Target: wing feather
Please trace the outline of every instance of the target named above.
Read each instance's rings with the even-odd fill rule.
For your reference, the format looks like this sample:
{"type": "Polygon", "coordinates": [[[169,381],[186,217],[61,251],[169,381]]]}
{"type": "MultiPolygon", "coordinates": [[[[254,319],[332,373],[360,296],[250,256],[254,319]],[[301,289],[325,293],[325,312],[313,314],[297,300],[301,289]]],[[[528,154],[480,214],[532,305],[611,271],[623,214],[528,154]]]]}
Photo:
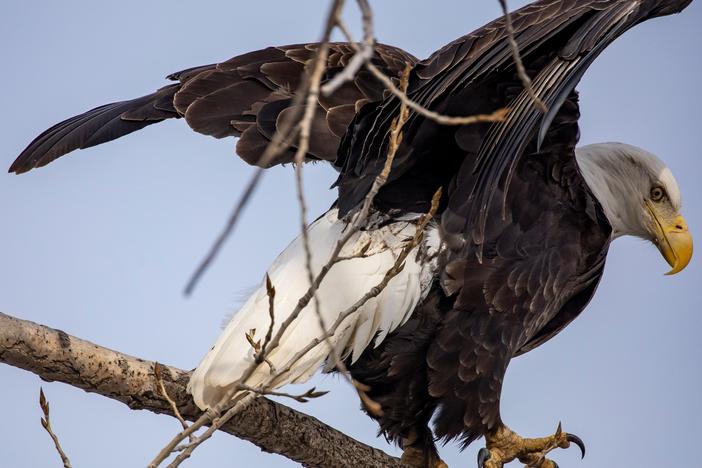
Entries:
{"type": "MultiPolygon", "coordinates": [[[[542,0],[512,13],[516,39],[525,62],[538,75],[552,59],[568,63],[567,72],[551,76],[558,82],[549,84],[544,74],[544,99],[549,98],[554,109],[543,121],[543,133],[548,130],[548,124],[587,67],[603,48],[629,28],[646,17],[651,7],[644,7],[639,0],[604,0],[570,1],[542,0]]],[[[417,64],[411,74],[408,94],[412,99],[428,108],[451,115],[465,115],[472,103],[466,98],[477,98],[476,94],[465,91],[491,80],[505,80],[513,71],[512,53],[507,41],[503,18],[499,18],[480,29],[448,44],[427,59],[417,64]]],[[[343,149],[336,163],[341,172],[337,185],[340,191],[340,208],[344,214],[356,207],[370,187],[374,175],[382,170],[390,125],[399,108],[398,99],[388,98],[365,115],[356,117],[354,130],[341,145],[343,149]]],[[[390,183],[412,172],[432,151],[421,146],[435,144],[433,139],[423,137],[435,125],[414,113],[405,126],[405,138],[395,158],[389,179],[390,183]]],[[[522,142],[532,139],[534,122],[531,112],[517,108],[531,105],[522,99],[516,102],[496,101],[480,110],[487,113],[505,105],[512,109],[514,124],[503,148],[520,148],[522,142]]],[[[502,167],[499,179],[503,180],[510,165],[502,167]]],[[[479,213],[472,213],[470,222],[474,225],[479,213]]],[[[484,187],[486,174],[477,178],[484,187]]],[[[475,235],[480,238],[480,230],[475,235]]],[[[498,167],[491,163],[490,168],[498,167]]]]}
{"type": "MultiPolygon", "coordinates": [[[[169,75],[169,79],[179,81],[146,96],[131,100],[107,104],[61,122],[39,135],[18,157],[9,172],[21,173],[46,164],[69,152],[107,142],[166,119],[183,117],[193,130],[217,138],[233,136],[241,138],[237,146],[240,156],[250,164],[257,164],[263,149],[278,127],[279,116],[285,112],[300,84],[306,61],[314,57],[319,45],[312,43],[268,48],[241,55],[221,63],[190,68],[169,75]],[[262,109],[266,114],[258,116],[262,109]]],[[[367,72],[362,70],[354,79],[329,96],[321,96],[307,159],[335,161],[339,140],[357,110],[365,103],[383,98],[383,85],[367,72]],[[328,122],[327,117],[333,110],[334,116],[328,122]]],[[[398,48],[377,44],[373,61],[387,76],[399,76],[406,63],[415,64],[417,59],[398,48]]],[[[332,43],[324,82],[336,76],[354,53],[353,48],[344,43],[332,43]]],[[[292,162],[295,147],[279,156],[274,164],[292,162]]]]}
{"type": "Polygon", "coordinates": [[[152,94],[132,100],[112,103],[98,107],[54,125],[34,139],[12,164],[8,171],[19,174],[47,164],[61,156],[77,149],[85,149],[115,139],[141,129],[147,126],[179,115],[163,104],[163,100],[173,96],[178,85],[169,85],[152,94]]]}

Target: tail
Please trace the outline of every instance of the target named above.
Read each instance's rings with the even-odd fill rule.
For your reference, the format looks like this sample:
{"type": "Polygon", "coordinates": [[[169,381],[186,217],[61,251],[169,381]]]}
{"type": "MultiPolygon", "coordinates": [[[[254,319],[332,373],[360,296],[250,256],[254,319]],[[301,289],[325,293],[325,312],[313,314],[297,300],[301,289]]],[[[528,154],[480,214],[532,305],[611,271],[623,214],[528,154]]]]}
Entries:
{"type": "MultiPolygon", "coordinates": [[[[341,252],[341,257],[348,258],[334,265],[321,283],[317,293],[325,326],[330,329],[342,312],[348,309],[382,280],[417,229],[413,221],[398,221],[370,231],[363,231],[352,237],[341,252]]],[[[249,299],[234,317],[192,375],[188,388],[197,406],[204,410],[218,404],[255,362],[255,351],[251,343],[263,343],[271,324],[268,294],[264,283],[249,299]]],[[[387,334],[407,320],[425,293],[433,275],[434,264],[422,261],[414,250],[406,258],[404,267],[378,295],[366,301],[343,320],[330,339],[330,343],[343,358],[347,356],[353,361],[372,343],[379,344],[387,334]]],[[[324,342],[318,316],[311,301],[284,332],[277,346],[243,383],[251,387],[277,388],[288,383],[301,383],[310,378],[329,357],[330,351],[324,342]],[[318,343],[296,362],[290,359],[311,343],[318,343]]],[[[275,289],[272,332],[274,337],[309,287],[303,242],[299,238],[290,244],[269,268],[268,275],[275,289]]],[[[312,253],[311,266],[315,275],[319,273],[347,228],[347,221],[338,219],[335,208],[312,224],[308,231],[312,253]]]]}
{"type": "Polygon", "coordinates": [[[45,165],[74,150],[87,148],[111,141],[155,123],[171,118],[181,117],[174,107],[173,102],[174,95],[181,88],[181,82],[166,86],[151,94],[131,100],[112,103],[98,107],[54,125],[34,139],[12,164],[8,172],[20,174],[45,165]]]}

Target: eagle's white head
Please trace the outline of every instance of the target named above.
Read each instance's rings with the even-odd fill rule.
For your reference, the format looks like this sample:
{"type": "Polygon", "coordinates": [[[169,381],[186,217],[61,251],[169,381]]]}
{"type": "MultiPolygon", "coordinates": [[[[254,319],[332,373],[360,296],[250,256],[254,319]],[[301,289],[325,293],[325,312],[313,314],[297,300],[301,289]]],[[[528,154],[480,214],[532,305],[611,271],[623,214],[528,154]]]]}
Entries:
{"type": "Polygon", "coordinates": [[[613,237],[632,235],[651,241],[656,245],[672,268],[668,274],[674,274],[685,268],[691,259],[693,248],[693,242],[686,223],[680,213],[681,205],[681,194],[677,183],[670,170],[654,155],[638,147],[621,143],[601,143],[581,147],[576,150],[576,157],[583,176],[590,189],[601,205],[613,229],[613,237]]]}

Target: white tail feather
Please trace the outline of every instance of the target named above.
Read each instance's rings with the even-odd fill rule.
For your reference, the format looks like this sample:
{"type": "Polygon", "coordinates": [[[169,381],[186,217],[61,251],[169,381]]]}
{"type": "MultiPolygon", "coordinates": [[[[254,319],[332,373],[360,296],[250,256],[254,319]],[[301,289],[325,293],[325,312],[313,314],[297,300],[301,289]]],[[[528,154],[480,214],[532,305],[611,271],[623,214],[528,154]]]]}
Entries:
{"type": "MultiPolygon", "coordinates": [[[[410,238],[416,233],[416,223],[411,220],[396,222],[375,230],[358,232],[347,244],[341,253],[344,258],[363,251],[363,256],[342,261],[334,265],[322,282],[317,294],[326,326],[330,327],[342,311],[350,307],[382,279],[410,238]]],[[[194,372],[188,386],[195,402],[202,410],[216,405],[255,360],[255,351],[246,338],[248,332],[255,329],[254,340],[262,342],[270,326],[269,300],[264,283],[246,302],[229,323],[215,344],[194,372]]],[[[419,262],[413,251],[406,259],[404,268],[377,297],[372,298],[346,319],[331,338],[331,344],[343,355],[350,355],[354,362],[378,334],[376,345],[389,333],[407,320],[428,289],[435,267],[433,262],[419,262]]],[[[302,240],[298,237],[281,254],[267,272],[276,290],[274,305],[275,320],[273,334],[277,332],[309,287],[302,240]]],[[[267,358],[277,370],[286,367],[289,359],[312,341],[323,336],[312,300],[281,337],[279,345],[268,353],[267,358]]],[[[252,387],[265,386],[278,387],[291,382],[303,382],[310,378],[330,355],[327,346],[322,343],[314,348],[282,375],[275,377],[266,363],[260,364],[244,384],[252,387]]],[[[312,254],[312,270],[315,276],[329,259],[339,239],[343,236],[347,223],[338,219],[336,210],[331,210],[311,225],[308,230],[312,254]]],[[[438,248],[438,235],[430,235],[431,248],[438,248]]]]}

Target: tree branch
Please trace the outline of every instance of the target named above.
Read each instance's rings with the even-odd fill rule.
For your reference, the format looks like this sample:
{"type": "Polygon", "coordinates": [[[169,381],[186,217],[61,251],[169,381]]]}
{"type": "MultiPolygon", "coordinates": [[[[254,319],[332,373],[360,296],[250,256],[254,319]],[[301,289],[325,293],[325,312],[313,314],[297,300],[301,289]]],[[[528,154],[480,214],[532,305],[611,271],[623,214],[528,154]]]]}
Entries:
{"type": "Polygon", "coordinates": [[[58,437],[52,429],[50,417],[50,406],[48,401],[46,398],[42,388],[40,386],[40,395],[39,402],[44,416],[41,419],[41,425],[50,436],[61,459],[64,468],[72,468],[70,460],[64,451],[61,445],[58,437]]]}
{"type": "MultiPolygon", "coordinates": [[[[47,381],[59,381],[92,393],[96,393],[121,402],[133,409],[144,409],[160,414],[175,415],[171,406],[161,395],[153,371],[155,363],[108,349],[48,327],[0,313],[0,362],[32,372],[47,381]]],[[[314,418],[262,397],[251,400],[247,407],[232,418],[221,430],[254,443],[265,451],[282,455],[305,466],[338,466],[397,467],[403,466],[398,459],[355,440],[314,418]]],[[[185,389],[191,372],[159,364],[162,382],[185,420],[196,421],[203,413],[197,408],[185,389]]]]}

